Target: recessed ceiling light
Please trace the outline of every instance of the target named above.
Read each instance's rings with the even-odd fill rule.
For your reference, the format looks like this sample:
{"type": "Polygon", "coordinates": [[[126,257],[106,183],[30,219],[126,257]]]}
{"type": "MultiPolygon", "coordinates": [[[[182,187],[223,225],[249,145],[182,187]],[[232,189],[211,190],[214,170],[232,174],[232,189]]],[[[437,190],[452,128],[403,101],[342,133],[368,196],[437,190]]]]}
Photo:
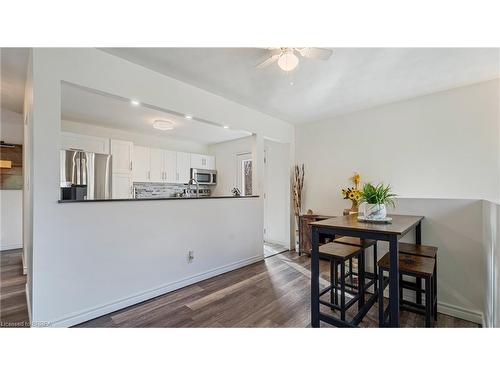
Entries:
{"type": "Polygon", "coordinates": [[[130,102],[130,104],[137,106],[140,104],[138,100],[132,99],[130,102]]]}
{"type": "Polygon", "coordinates": [[[230,127],[226,125],[222,127],[225,129],[228,129],[230,127]]]}
{"type": "Polygon", "coordinates": [[[192,115],[186,115],[184,116],[185,118],[186,119],[190,120],[194,117],[192,115]]]}
{"type": "Polygon", "coordinates": [[[173,122],[168,120],[155,120],[153,123],[153,127],[156,129],[164,131],[173,129],[173,122]]]}
{"type": "Polygon", "coordinates": [[[293,86],[294,84],[294,82],[292,80],[290,83],[290,86],[293,86]]]}

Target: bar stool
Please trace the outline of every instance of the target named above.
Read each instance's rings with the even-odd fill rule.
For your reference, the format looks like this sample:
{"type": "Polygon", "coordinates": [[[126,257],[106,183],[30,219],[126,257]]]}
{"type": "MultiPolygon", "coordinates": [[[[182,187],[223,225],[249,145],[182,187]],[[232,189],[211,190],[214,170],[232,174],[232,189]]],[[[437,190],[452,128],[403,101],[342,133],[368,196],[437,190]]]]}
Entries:
{"type": "MultiPolygon", "coordinates": [[[[435,263],[434,273],[433,278],[434,281],[433,286],[433,291],[435,299],[434,310],[434,318],[437,322],[437,254],[438,248],[433,246],[412,244],[410,243],[405,243],[399,242],[399,253],[407,254],[417,256],[425,257],[434,259],[435,263]]],[[[414,290],[414,288],[422,289],[421,279],[417,278],[415,283],[408,282],[400,279],[400,285],[401,289],[409,289],[414,290]]],[[[417,291],[417,303],[421,303],[421,292],[417,291]]],[[[401,290],[400,294],[402,295],[402,290],[401,290]]]]}
{"type": "MultiPolygon", "coordinates": [[[[430,327],[433,325],[434,307],[436,303],[434,292],[434,278],[435,260],[431,258],[412,255],[401,253],[399,256],[399,271],[400,277],[405,276],[410,276],[424,279],[425,283],[425,289],[419,291],[425,293],[425,305],[401,300],[404,305],[411,303],[411,311],[425,315],[426,319],[426,327],[430,327]]],[[[384,311],[384,301],[383,292],[388,283],[388,278],[384,278],[384,271],[390,271],[390,256],[388,252],[378,261],[379,271],[378,279],[379,281],[379,319],[381,326],[385,326],[387,316],[389,311],[384,311]]],[[[400,287],[400,298],[402,289],[400,287]]]]}
{"type": "MultiPolygon", "coordinates": [[[[377,241],[358,238],[356,237],[342,236],[334,239],[334,242],[346,244],[360,247],[365,250],[373,246],[373,273],[365,272],[365,279],[369,278],[371,281],[366,285],[365,290],[373,285],[376,294],[378,289],[377,278],[378,273],[377,268],[377,241]]],[[[353,275],[358,276],[358,273],[353,271],[353,264],[352,257],[349,261],[349,270],[346,276],[349,276],[351,280],[351,284],[353,283],[352,278],[353,275]]]]}
{"type": "Polygon", "coordinates": [[[345,316],[348,309],[357,301],[362,305],[364,302],[364,251],[362,247],[334,242],[330,242],[319,247],[319,256],[330,261],[330,285],[324,289],[319,294],[319,302],[324,305],[328,306],[333,310],[339,310],[341,315],[341,320],[345,321],[345,316]],[[357,290],[351,287],[347,290],[345,281],[346,277],[345,266],[346,261],[352,260],[353,257],[358,257],[358,275],[359,281],[357,290]],[[322,300],[321,296],[330,291],[330,302],[322,300]],[[350,293],[354,297],[346,303],[346,292],[350,293]],[[340,305],[338,299],[338,293],[340,289],[340,305]],[[340,264],[340,279],[338,273],[338,267],[340,264]]]}

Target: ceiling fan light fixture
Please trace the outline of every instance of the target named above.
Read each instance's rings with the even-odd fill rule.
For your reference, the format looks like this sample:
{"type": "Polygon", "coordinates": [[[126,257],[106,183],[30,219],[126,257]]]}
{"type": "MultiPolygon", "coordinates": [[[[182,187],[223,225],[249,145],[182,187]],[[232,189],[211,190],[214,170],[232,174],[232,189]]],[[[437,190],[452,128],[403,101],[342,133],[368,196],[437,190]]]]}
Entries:
{"type": "Polygon", "coordinates": [[[299,62],[299,58],[295,55],[293,51],[288,51],[280,55],[278,60],[278,64],[281,69],[286,72],[291,71],[296,68],[299,62]]]}
{"type": "Polygon", "coordinates": [[[173,128],[173,122],[168,120],[155,120],[153,123],[153,128],[163,131],[172,130],[173,128]]]}

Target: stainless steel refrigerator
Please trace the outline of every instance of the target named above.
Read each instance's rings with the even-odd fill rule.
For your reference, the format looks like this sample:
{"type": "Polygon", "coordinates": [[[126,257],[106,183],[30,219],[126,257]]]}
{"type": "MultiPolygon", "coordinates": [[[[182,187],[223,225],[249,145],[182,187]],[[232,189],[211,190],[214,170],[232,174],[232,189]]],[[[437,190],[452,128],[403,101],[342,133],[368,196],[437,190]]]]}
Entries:
{"type": "Polygon", "coordinates": [[[67,188],[78,187],[86,189],[83,198],[88,200],[95,199],[112,199],[112,193],[111,185],[112,177],[112,170],[111,155],[107,154],[102,154],[77,150],[61,150],[60,155],[60,160],[61,188],[67,188]]]}

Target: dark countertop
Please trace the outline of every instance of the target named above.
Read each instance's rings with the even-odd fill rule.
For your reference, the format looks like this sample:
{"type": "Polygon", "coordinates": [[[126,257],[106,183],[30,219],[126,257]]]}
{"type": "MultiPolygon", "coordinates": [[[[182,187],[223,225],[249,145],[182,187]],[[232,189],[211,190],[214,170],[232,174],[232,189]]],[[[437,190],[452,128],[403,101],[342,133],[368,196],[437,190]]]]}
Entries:
{"type": "Polygon", "coordinates": [[[83,200],[59,200],[58,203],[67,203],[104,202],[130,201],[147,201],[170,200],[180,200],[213,199],[237,199],[254,198],[258,198],[258,195],[252,195],[250,196],[241,196],[237,197],[233,196],[222,196],[200,197],[171,197],[149,198],[139,198],[117,199],[105,199],[83,200]]]}

